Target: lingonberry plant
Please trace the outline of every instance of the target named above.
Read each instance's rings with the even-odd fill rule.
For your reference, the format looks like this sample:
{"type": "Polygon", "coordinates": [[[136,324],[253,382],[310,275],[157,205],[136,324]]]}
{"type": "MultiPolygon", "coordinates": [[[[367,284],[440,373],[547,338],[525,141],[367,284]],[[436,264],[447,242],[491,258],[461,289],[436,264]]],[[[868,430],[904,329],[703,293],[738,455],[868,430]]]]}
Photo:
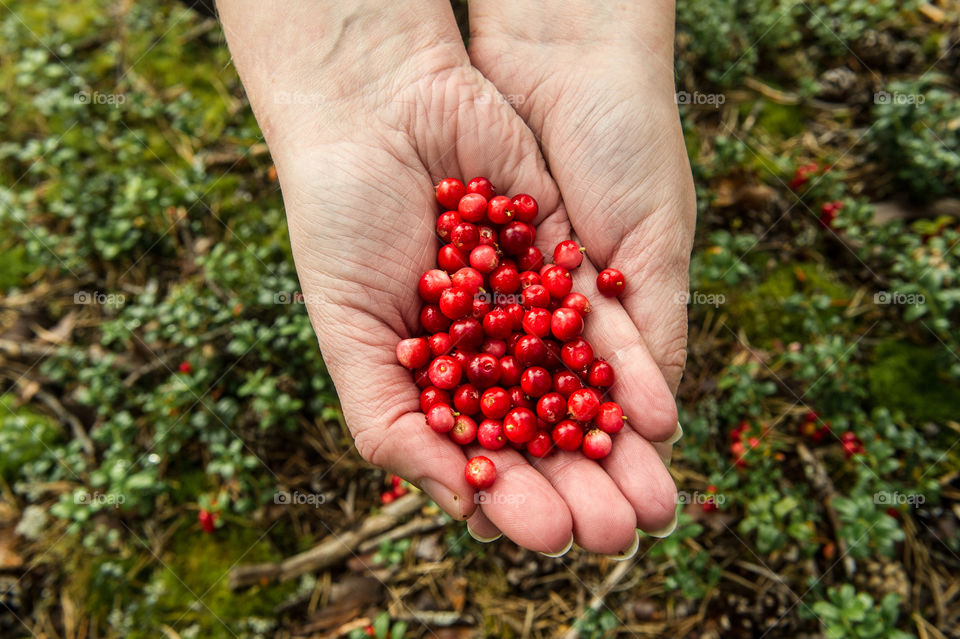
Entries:
{"type": "MultiPolygon", "coordinates": [[[[413,380],[421,389],[420,403],[428,428],[464,446],[475,442],[487,450],[498,450],[508,443],[534,457],[545,457],[555,448],[567,451],[581,450],[590,460],[607,457],[613,446],[611,435],[621,430],[626,420],[619,404],[603,401],[603,391],[615,384],[614,368],[607,362],[595,358],[593,346],[581,336],[591,303],[585,294],[573,291],[571,271],[582,265],[585,250],[572,239],[558,243],[553,252],[553,264],[544,264],[542,253],[533,245],[538,204],[531,195],[502,196],[486,177],[476,177],[465,185],[455,177],[442,179],[435,190],[438,204],[446,210],[439,213],[436,228],[443,243],[437,257],[438,268],[427,270],[418,281],[418,294],[423,303],[419,322],[426,335],[400,340],[396,350],[398,362],[413,373],[413,380]]],[[[479,455],[469,460],[465,472],[467,482],[481,490],[492,485],[497,475],[492,460],[479,455]]],[[[603,270],[597,280],[598,291],[607,296],[620,296],[626,283],[621,272],[610,268],[603,270]]]]}

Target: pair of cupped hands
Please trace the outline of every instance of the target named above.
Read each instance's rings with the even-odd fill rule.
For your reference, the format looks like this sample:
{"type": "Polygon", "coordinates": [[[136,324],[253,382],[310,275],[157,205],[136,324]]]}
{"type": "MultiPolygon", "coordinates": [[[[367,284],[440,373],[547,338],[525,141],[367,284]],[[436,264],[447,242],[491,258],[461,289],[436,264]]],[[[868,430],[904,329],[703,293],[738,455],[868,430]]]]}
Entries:
{"type": "Polygon", "coordinates": [[[564,553],[573,542],[590,551],[624,557],[636,550],[639,530],[663,536],[676,526],[676,489],[667,468],[672,445],[680,435],[674,397],[685,361],[687,272],[695,219],[695,196],[675,101],[672,68],[673,11],[671,3],[605,4],[473,1],[470,5],[471,36],[466,50],[447,1],[327,3],[351,7],[221,0],[220,9],[231,52],[278,168],[295,260],[309,314],[358,451],[367,460],[421,487],[445,512],[466,522],[472,535],[486,541],[502,533],[521,546],[545,553],[564,553]],[[537,461],[509,447],[496,451],[466,450],[426,427],[412,378],[395,360],[395,344],[419,330],[419,275],[435,266],[437,250],[435,184],[443,177],[469,178],[486,175],[501,194],[529,193],[539,201],[537,245],[548,257],[558,242],[573,237],[586,247],[586,261],[574,274],[574,289],[587,294],[593,306],[584,335],[616,370],[617,380],[609,395],[623,406],[629,425],[615,437],[612,455],[596,463],[577,452],[556,451],[537,461]],[[496,463],[498,478],[481,505],[463,476],[467,455],[483,453],[496,463]],[[596,273],[607,265],[622,270],[629,285],[620,299],[602,298],[596,291],[596,273]]]}

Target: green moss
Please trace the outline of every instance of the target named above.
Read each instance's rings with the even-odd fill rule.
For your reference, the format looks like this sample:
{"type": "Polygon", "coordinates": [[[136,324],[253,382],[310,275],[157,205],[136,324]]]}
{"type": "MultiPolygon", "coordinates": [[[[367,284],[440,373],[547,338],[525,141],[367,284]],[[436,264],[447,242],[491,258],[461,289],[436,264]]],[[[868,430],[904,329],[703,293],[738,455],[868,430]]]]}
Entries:
{"type": "Polygon", "coordinates": [[[873,362],[867,369],[869,388],[873,401],[892,410],[902,410],[911,422],[934,421],[942,422],[957,417],[957,399],[960,395],[960,386],[949,374],[951,355],[945,349],[922,347],[900,340],[892,339],[879,344],[873,354],[873,362]]]}
{"type": "Polygon", "coordinates": [[[17,287],[22,286],[24,278],[42,266],[32,261],[26,251],[25,247],[21,245],[11,246],[5,246],[0,242],[0,253],[4,254],[0,264],[0,291],[5,291],[17,287]]]}
{"type": "Polygon", "coordinates": [[[24,466],[43,457],[56,440],[59,429],[55,421],[49,417],[23,406],[19,406],[17,401],[12,394],[2,394],[0,398],[0,450],[4,451],[0,458],[0,476],[6,481],[12,483],[22,471],[24,466]]]}
{"type": "Polygon", "coordinates": [[[802,105],[786,105],[765,101],[757,118],[756,126],[778,140],[785,140],[801,134],[805,128],[805,114],[802,105]]]}

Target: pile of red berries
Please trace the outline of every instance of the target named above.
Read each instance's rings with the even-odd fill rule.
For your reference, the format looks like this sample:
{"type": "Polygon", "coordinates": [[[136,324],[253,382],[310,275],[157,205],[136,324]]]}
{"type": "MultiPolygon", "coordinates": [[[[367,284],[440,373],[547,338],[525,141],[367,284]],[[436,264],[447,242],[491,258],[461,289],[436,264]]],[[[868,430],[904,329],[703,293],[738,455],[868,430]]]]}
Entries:
{"type": "MultiPolygon", "coordinates": [[[[492,451],[508,445],[541,458],[555,447],[567,451],[581,450],[586,457],[597,460],[610,454],[613,434],[621,430],[626,420],[618,403],[603,400],[602,393],[615,383],[612,365],[596,357],[593,348],[581,335],[591,307],[587,296],[572,290],[571,271],[581,265],[585,252],[575,241],[563,241],[555,247],[552,264],[546,263],[540,250],[534,246],[538,205],[533,197],[522,193],[511,198],[496,194],[490,180],[478,176],[467,183],[448,177],[437,186],[437,200],[444,210],[437,220],[437,234],[445,243],[438,252],[438,268],[424,272],[417,287],[424,304],[419,319],[426,336],[400,340],[395,351],[400,364],[412,371],[415,383],[422,389],[420,403],[428,427],[463,446],[475,443],[492,451]]],[[[479,455],[469,461],[464,473],[469,484],[481,489],[492,485],[497,473],[491,460],[479,455]]],[[[626,286],[622,272],[605,268],[596,279],[599,293],[611,297],[620,295],[626,286]]]]}
{"type": "Polygon", "coordinates": [[[390,476],[391,486],[391,490],[382,492],[380,498],[382,504],[386,505],[407,494],[408,490],[400,476],[392,475],[390,476]]]}

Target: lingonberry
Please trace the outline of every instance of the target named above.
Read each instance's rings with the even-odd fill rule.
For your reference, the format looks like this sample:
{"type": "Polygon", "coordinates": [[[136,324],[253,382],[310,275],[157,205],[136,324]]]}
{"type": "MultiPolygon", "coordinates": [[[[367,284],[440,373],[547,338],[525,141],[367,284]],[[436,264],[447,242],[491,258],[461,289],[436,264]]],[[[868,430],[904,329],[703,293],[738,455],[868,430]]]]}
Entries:
{"type": "Polygon", "coordinates": [[[522,256],[528,247],[532,246],[535,238],[535,232],[532,226],[526,223],[518,221],[512,221],[502,228],[499,234],[499,243],[503,251],[509,255],[522,256]]]}
{"type": "Polygon", "coordinates": [[[490,299],[490,297],[484,294],[477,294],[473,299],[471,317],[482,322],[482,320],[487,314],[493,310],[493,305],[490,299]]]}
{"type": "Polygon", "coordinates": [[[552,379],[550,374],[544,367],[534,366],[525,370],[521,376],[521,380],[520,385],[526,395],[533,397],[538,398],[549,392],[552,385],[552,379]]]}
{"type": "Polygon", "coordinates": [[[469,262],[472,267],[484,274],[488,274],[494,271],[499,264],[499,260],[496,249],[487,245],[478,245],[469,253],[469,262]]]}
{"type": "Polygon", "coordinates": [[[439,216],[436,228],[437,235],[445,242],[450,242],[450,235],[454,227],[461,223],[461,219],[457,211],[447,211],[439,216]]]}
{"type": "Polygon", "coordinates": [[[561,421],[554,426],[552,432],[552,438],[553,442],[559,449],[567,451],[572,451],[576,450],[580,447],[583,440],[583,431],[581,426],[577,422],[567,419],[561,421]]]}
{"type": "Polygon", "coordinates": [[[585,434],[583,438],[582,447],[583,454],[588,458],[596,460],[604,458],[611,452],[612,446],[612,440],[609,434],[599,429],[592,429],[585,434]]]}
{"type": "Polygon", "coordinates": [[[540,338],[544,338],[549,335],[551,327],[551,316],[550,312],[542,308],[533,308],[525,313],[522,323],[522,326],[525,332],[540,338]]]}
{"type": "Polygon", "coordinates": [[[490,246],[496,248],[498,240],[498,231],[493,227],[483,223],[479,228],[479,233],[480,237],[479,244],[490,246]]]}
{"type": "Polygon", "coordinates": [[[430,386],[422,390],[420,397],[420,403],[421,411],[425,413],[433,406],[437,404],[450,404],[450,395],[447,391],[439,389],[433,386],[430,386]]]}
{"type": "Polygon", "coordinates": [[[461,288],[467,291],[472,295],[477,293],[484,283],[483,275],[477,270],[470,267],[466,267],[458,270],[451,275],[452,286],[461,288]]]}
{"type": "Polygon", "coordinates": [[[570,308],[562,307],[555,310],[552,315],[550,323],[550,330],[555,337],[562,342],[566,342],[580,335],[584,327],[584,323],[582,318],[578,312],[570,308]]]}
{"type": "Polygon", "coordinates": [[[450,243],[464,253],[468,253],[479,244],[480,236],[477,226],[468,222],[462,222],[454,227],[450,234],[450,243]]]}
{"type": "Polygon", "coordinates": [[[420,318],[420,323],[424,330],[430,333],[434,333],[446,331],[450,327],[451,323],[449,319],[444,316],[436,304],[427,304],[421,309],[420,318]]]}
{"type": "Polygon", "coordinates": [[[504,417],[510,409],[511,405],[511,400],[507,391],[500,387],[493,387],[485,390],[481,396],[480,403],[480,410],[485,417],[493,419],[499,419],[504,417]]]}
{"type": "Polygon", "coordinates": [[[581,371],[587,368],[594,360],[594,353],[592,347],[587,341],[582,338],[577,338],[563,344],[561,348],[561,359],[566,366],[576,371],[581,371]]]}
{"type": "Polygon", "coordinates": [[[568,413],[574,420],[585,423],[594,419],[597,415],[599,410],[600,402],[598,395],[595,390],[588,388],[583,388],[572,392],[567,401],[568,413]]]}
{"type": "Polygon", "coordinates": [[[489,280],[490,286],[495,293],[506,295],[510,295],[517,292],[521,287],[520,277],[515,265],[511,262],[505,261],[489,275],[489,280]]]}
{"type": "Polygon", "coordinates": [[[534,413],[530,409],[523,407],[513,409],[506,413],[503,419],[503,428],[506,438],[515,443],[525,443],[531,440],[534,436],[536,432],[537,419],[534,413]]]}
{"type": "Polygon", "coordinates": [[[563,307],[570,308],[577,311],[583,318],[591,311],[591,307],[588,298],[582,294],[577,292],[572,292],[563,298],[560,304],[563,307]]]}
{"type": "Polygon", "coordinates": [[[525,290],[531,286],[541,284],[541,279],[538,273],[532,270],[528,270],[520,273],[519,276],[521,284],[521,289],[525,290]]]}
{"type": "Polygon", "coordinates": [[[484,448],[490,450],[498,450],[506,445],[507,441],[503,432],[502,420],[485,419],[478,424],[477,435],[477,442],[484,448]]]}
{"type": "Polygon", "coordinates": [[[583,260],[583,256],[584,249],[578,245],[575,241],[569,240],[558,243],[554,250],[554,264],[570,270],[579,267],[583,260]]]}
{"type": "Polygon", "coordinates": [[[563,267],[554,265],[546,269],[542,272],[541,277],[544,286],[553,298],[562,299],[571,292],[572,286],[572,279],[568,270],[563,267]]]}
{"type": "Polygon", "coordinates": [[[438,265],[445,271],[451,273],[469,265],[467,257],[464,253],[451,244],[446,244],[438,251],[438,265]]]}
{"type": "Polygon", "coordinates": [[[507,345],[507,349],[508,353],[512,354],[515,352],[516,346],[520,338],[521,338],[525,335],[522,333],[514,332],[506,339],[507,345]]]}
{"type": "Polygon", "coordinates": [[[457,388],[453,395],[453,406],[459,413],[471,416],[477,415],[480,411],[480,393],[478,389],[471,384],[463,384],[457,388]]]}
{"type": "Polygon", "coordinates": [[[556,372],[553,379],[553,390],[566,398],[570,396],[573,392],[582,388],[583,386],[579,376],[572,372],[567,370],[556,372]]]}
{"type": "Polygon", "coordinates": [[[466,373],[469,380],[473,385],[480,389],[488,388],[496,384],[500,376],[499,360],[492,355],[485,353],[481,353],[473,357],[466,369],[466,373]]]}
{"type": "Polygon", "coordinates": [[[622,408],[615,402],[605,402],[600,405],[596,416],[594,420],[595,425],[601,430],[608,433],[615,433],[620,431],[623,427],[626,420],[623,414],[622,408]]]}
{"type": "Polygon", "coordinates": [[[534,246],[528,246],[524,251],[515,255],[518,268],[524,271],[532,271],[537,272],[543,266],[544,262],[542,252],[534,246]]]}
{"type": "Polygon", "coordinates": [[[516,357],[509,355],[501,358],[499,362],[500,370],[500,382],[506,386],[514,386],[519,384],[522,374],[522,369],[519,362],[516,357]]]}
{"type": "Polygon", "coordinates": [[[393,502],[397,498],[393,491],[385,491],[381,493],[380,499],[382,505],[387,505],[393,502]]]}
{"type": "Polygon", "coordinates": [[[506,339],[510,335],[513,329],[513,322],[506,310],[499,308],[495,308],[486,314],[483,319],[483,327],[485,334],[493,338],[506,339]]]}
{"type": "Polygon", "coordinates": [[[426,413],[426,422],[429,427],[436,432],[443,434],[452,430],[454,426],[457,416],[449,405],[444,403],[438,403],[429,408],[426,413]]]}
{"type": "Polygon", "coordinates": [[[436,269],[432,269],[425,272],[421,277],[418,284],[418,290],[421,297],[425,302],[432,303],[438,302],[443,291],[452,286],[452,282],[450,276],[442,270],[436,269]]]}
{"type": "Polygon", "coordinates": [[[542,339],[533,335],[525,335],[518,340],[514,351],[514,355],[522,366],[528,367],[542,363],[547,353],[547,348],[542,339]]]}
{"type": "Polygon", "coordinates": [[[441,356],[434,359],[430,364],[428,370],[429,381],[435,386],[443,390],[449,390],[455,388],[458,384],[461,378],[462,372],[461,366],[457,360],[449,356],[441,356]]]}
{"type": "Polygon", "coordinates": [[[501,195],[489,199],[487,207],[487,217],[493,224],[505,224],[511,221],[514,217],[514,213],[512,201],[508,198],[501,195]]]}
{"type": "Polygon", "coordinates": [[[508,304],[505,308],[512,321],[513,330],[517,331],[521,330],[524,313],[523,307],[517,303],[508,304]]]}
{"type": "Polygon", "coordinates": [[[414,383],[422,390],[432,385],[428,372],[428,366],[427,366],[413,370],[414,383]]]}
{"type": "Polygon", "coordinates": [[[603,360],[597,359],[590,365],[587,375],[587,383],[592,386],[603,388],[611,387],[615,380],[614,368],[607,362],[603,360]]]}
{"type": "Polygon", "coordinates": [[[427,340],[430,348],[432,357],[435,357],[448,354],[453,347],[453,343],[448,333],[444,332],[433,333],[427,340]]]}
{"type": "Polygon", "coordinates": [[[511,401],[511,408],[517,408],[521,407],[533,410],[536,408],[535,404],[525,393],[521,386],[512,386],[507,389],[507,391],[511,401]]]}
{"type": "Polygon", "coordinates": [[[467,368],[471,361],[473,360],[475,353],[461,348],[457,348],[450,353],[450,357],[452,357],[457,361],[461,368],[462,376],[465,377],[467,368]]]}
{"type": "Polygon", "coordinates": [[[566,416],[567,410],[567,405],[566,398],[558,392],[548,392],[538,399],[536,411],[538,417],[548,424],[555,424],[559,422],[566,416]]]}
{"type": "Polygon", "coordinates": [[[494,356],[498,360],[506,355],[507,348],[506,343],[503,339],[497,339],[490,338],[485,339],[479,350],[483,353],[487,353],[494,356]]]}
{"type": "Polygon", "coordinates": [[[486,198],[479,194],[475,193],[468,193],[462,197],[457,205],[457,209],[462,219],[469,222],[480,222],[486,214],[487,202],[486,198]]]}
{"type": "Polygon", "coordinates": [[[480,348],[484,338],[484,332],[482,326],[478,320],[471,317],[454,321],[449,327],[449,333],[455,347],[468,350],[475,350],[480,348]]]}
{"type": "Polygon", "coordinates": [[[423,367],[430,361],[430,346],[425,338],[419,337],[401,340],[396,347],[396,356],[401,365],[411,370],[423,367]]]}
{"type": "Polygon", "coordinates": [[[512,202],[515,212],[516,219],[524,222],[531,223],[534,221],[538,213],[538,204],[534,198],[526,194],[517,194],[512,198],[512,202]]]}
{"type": "Polygon", "coordinates": [[[550,295],[546,288],[540,284],[532,284],[523,290],[521,294],[522,305],[526,308],[546,308],[550,302],[550,295]]]}
{"type": "Polygon", "coordinates": [[[477,456],[468,460],[465,469],[465,478],[468,484],[477,489],[482,490],[490,487],[496,481],[496,468],[493,462],[488,458],[484,456],[477,456]]]}
{"type": "Polygon", "coordinates": [[[624,276],[619,270],[611,268],[605,268],[597,275],[597,288],[602,295],[609,297],[617,297],[623,292],[625,285],[625,280],[624,276]]]}
{"type": "Polygon", "coordinates": [[[198,513],[198,521],[204,533],[209,534],[213,533],[215,529],[218,517],[218,513],[212,513],[206,509],[201,509],[198,513]]]}
{"type": "Polygon", "coordinates": [[[460,200],[466,193],[466,189],[463,183],[459,180],[455,178],[446,178],[441,180],[436,189],[436,197],[438,202],[446,209],[456,209],[460,200]]]}
{"type": "Polygon", "coordinates": [[[452,286],[442,291],[439,301],[439,306],[441,311],[444,315],[452,320],[457,320],[466,317],[470,314],[473,307],[473,296],[467,290],[457,287],[452,286]]]}
{"type": "Polygon", "coordinates": [[[495,189],[490,180],[485,177],[474,177],[466,184],[466,193],[476,193],[489,200],[491,198],[495,195],[495,189]]]}
{"type": "Polygon", "coordinates": [[[748,465],[745,457],[747,449],[742,441],[736,441],[731,444],[730,449],[731,455],[733,456],[735,465],[739,467],[744,467],[748,465]]]}
{"type": "Polygon", "coordinates": [[[456,417],[454,425],[449,434],[450,438],[456,443],[465,446],[474,442],[477,432],[477,425],[474,419],[466,415],[461,414],[456,417]]]}
{"type": "Polygon", "coordinates": [[[553,447],[553,443],[549,434],[544,431],[537,431],[532,439],[526,445],[526,449],[529,454],[534,457],[539,458],[545,457],[553,447]]]}
{"type": "Polygon", "coordinates": [[[564,366],[563,365],[560,355],[560,346],[554,340],[547,340],[545,342],[547,349],[542,365],[550,371],[554,371],[564,366]]]}

